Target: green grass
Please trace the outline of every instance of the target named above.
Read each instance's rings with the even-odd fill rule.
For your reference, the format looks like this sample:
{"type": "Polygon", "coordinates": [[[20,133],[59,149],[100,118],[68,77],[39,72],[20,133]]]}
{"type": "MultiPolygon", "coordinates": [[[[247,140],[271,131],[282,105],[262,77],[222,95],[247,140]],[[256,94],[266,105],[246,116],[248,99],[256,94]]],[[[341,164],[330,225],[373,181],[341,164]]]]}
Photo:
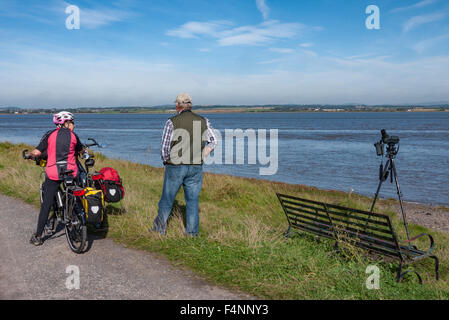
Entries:
{"type": "MultiPolygon", "coordinates": [[[[447,273],[449,246],[449,235],[429,230],[421,226],[411,225],[412,236],[426,231],[434,236],[436,243],[435,253],[439,256],[441,265],[440,281],[434,281],[432,261],[422,261],[411,266],[423,276],[424,285],[420,286],[412,276],[406,278],[402,284],[395,283],[396,262],[388,262],[380,259],[372,260],[357,250],[342,255],[333,251],[333,242],[326,240],[317,241],[315,237],[302,233],[294,233],[288,241],[282,236],[288,225],[275,193],[279,192],[367,210],[370,206],[370,198],[334,191],[326,191],[311,187],[212,174],[205,174],[200,200],[200,235],[197,239],[185,238],[182,213],[186,209],[182,191],[178,194],[166,237],[147,232],[155,217],[163,183],[163,169],[104,157],[96,153],[97,169],[107,166],[117,169],[124,182],[127,197],[120,203],[109,207],[108,230],[107,236],[124,245],[164,255],[176,265],[185,267],[218,284],[267,299],[449,299],[449,281],[447,273]],[[366,290],[366,266],[376,264],[381,269],[380,290],[366,290]]],[[[0,143],[0,192],[19,198],[35,206],[39,205],[38,181],[40,169],[33,162],[21,160],[21,151],[31,146],[0,143]]],[[[376,211],[389,214],[400,236],[405,240],[405,233],[400,221],[392,209],[392,201],[379,201],[376,211]]],[[[417,246],[425,248],[427,244],[424,240],[417,246]]]]}

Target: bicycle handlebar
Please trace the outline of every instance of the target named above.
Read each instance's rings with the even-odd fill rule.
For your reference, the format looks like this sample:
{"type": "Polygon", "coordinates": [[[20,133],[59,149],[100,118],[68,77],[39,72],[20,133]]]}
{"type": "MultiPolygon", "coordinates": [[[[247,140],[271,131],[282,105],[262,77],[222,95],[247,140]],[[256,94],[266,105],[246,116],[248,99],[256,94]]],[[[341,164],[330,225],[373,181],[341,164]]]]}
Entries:
{"type": "Polygon", "coordinates": [[[23,159],[28,160],[32,159],[34,158],[30,155],[25,154],[28,152],[28,149],[26,149],[22,151],[22,155],[23,159]]]}
{"type": "Polygon", "coordinates": [[[89,148],[95,146],[100,147],[98,148],[102,148],[103,147],[99,144],[98,144],[96,140],[92,138],[88,138],[89,141],[93,141],[93,143],[89,144],[85,144],[85,147],[89,148]]]}
{"type": "Polygon", "coordinates": [[[28,153],[28,150],[26,149],[22,151],[22,155],[23,159],[28,160],[33,160],[37,163],[35,164],[39,166],[45,167],[46,163],[42,164],[41,165],[42,158],[40,157],[36,157],[30,154],[26,154],[28,153]]]}

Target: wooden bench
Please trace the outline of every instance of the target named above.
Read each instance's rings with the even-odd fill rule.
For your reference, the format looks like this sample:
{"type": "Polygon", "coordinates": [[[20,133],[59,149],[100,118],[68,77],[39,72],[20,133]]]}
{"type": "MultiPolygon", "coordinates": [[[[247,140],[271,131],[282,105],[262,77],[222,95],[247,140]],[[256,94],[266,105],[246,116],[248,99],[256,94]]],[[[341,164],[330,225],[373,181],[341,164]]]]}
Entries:
{"type": "Polygon", "coordinates": [[[432,236],[425,234],[420,234],[401,245],[388,215],[369,212],[290,196],[276,193],[286,215],[289,225],[285,235],[288,237],[292,228],[308,232],[318,236],[335,240],[335,248],[338,249],[339,243],[344,242],[368,250],[377,254],[399,260],[396,282],[401,282],[405,275],[411,272],[416,274],[421,285],[423,280],[415,270],[403,271],[404,266],[426,258],[435,259],[435,272],[437,281],[439,277],[439,261],[437,256],[433,255],[434,243],[432,236]],[[430,239],[430,247],[426,252],[418,249],[411,242],[426,236],[430,239]]]}

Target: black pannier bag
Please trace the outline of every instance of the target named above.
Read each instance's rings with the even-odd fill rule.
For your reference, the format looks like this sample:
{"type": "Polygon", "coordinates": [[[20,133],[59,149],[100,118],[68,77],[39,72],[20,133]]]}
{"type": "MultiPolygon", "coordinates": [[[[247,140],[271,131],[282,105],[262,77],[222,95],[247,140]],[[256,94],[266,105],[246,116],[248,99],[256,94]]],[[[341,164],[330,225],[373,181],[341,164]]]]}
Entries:
{"type": "Polygon", "coordinates": [[[106,180],[102,183],[104,183],[104,189],[105,201],[108,202],[113,203],[121,201],[123,197],[123,193],[121,187],[114,181],[106,180]]]}
{"type": "Polygon", "coordinates": [[[124,198],[125,194],[124,187],[123,189],[122,181],[118,174],[116,170],[108,167],[100,170],[99,174],[93,175],[93,179],[95,183],[95,187],[102,190],[104,194],[105,201],[111,203],[115,203],[120,201],[124,198]]]}
{"type": "Polygon", "coordinates": [[[83,205],[84,210],[86,214],[87,222],[91,224],[97,224],[103,222],[104,212],[104,208],[105,204],[102,190],[96,190],[92,188],[84,188],[84,195],[80,198],[83,205]]]}

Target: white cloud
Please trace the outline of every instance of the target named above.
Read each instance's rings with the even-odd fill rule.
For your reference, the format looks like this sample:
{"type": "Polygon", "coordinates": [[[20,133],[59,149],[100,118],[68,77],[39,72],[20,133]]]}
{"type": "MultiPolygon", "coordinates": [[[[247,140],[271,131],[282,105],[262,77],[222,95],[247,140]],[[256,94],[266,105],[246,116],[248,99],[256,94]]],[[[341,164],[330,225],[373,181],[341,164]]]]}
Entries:
{"type": "Polygon", "coordinates": [[[403,32],[407,32],[423,24],[429,23],[441,20],[445,18],[445,17],[449,14],[445,11],[425,15],[415,16],[406,21],[403,26],[403,32]]]}
{"type": "Polygon", "coordinates": [[[138,60],[113,55],[91,54],[85,51],[75,51],[53,48],[39,50],[34,46],[25,47],[13,46],[9,43],[0,43],[0,50],[9,52],[14,60],[0,60],[0,105],[39,106],[45,107],[151,105],[170,103],[181,88],[195,96],[195,104],[257,104],[280,103],[344,103],[351,101],[373,104],[449,100],[449,73],[449,56],[425,58],[404,62],[394,62],[387,56],[336,58],[298,51],[275,60],[258,62],[261,66],[257,72],[238,73],[214,71],[204,68],[173,64],[168,61],[154,61],[138,60]],[[275,63],[282,63],[282,69],[275,63]]]}
{"type": "Polygon", "coordinates": [[[449,40],[449,34],[444,34],[439,36],[424,40],[417,43],[413,46],[413,50],[420,54],[441,42],[445,40],[449,40]]]}
{"type": "Polygon", "coordinates": [[[360,54],[346,57],[345,59],[350,60],[357,60],[361,58],[365,58],[375,56],[375,54],[373,53],[368,53],[366,54],[360,54]]]}
{"type": "Polygon", "coordinates": [[[246,26],[232,29],[223,32],[218,42],[220,46],[243,45],[261,45],[279,39],[283,39],[292,38],[298,35],[300,31],[306,28],[305,25],[298,23],[281,23],[276,20],[269,20],[255,26],[246,26]]]}
{"type": "Polygon", "coordinates": [[[308,48],[313,46],[315,44],[313,43],[302,43],[298,45],[304,48],[308,48]]]}
{"type": "Polygon", "coordinates": [[[166,35],[184,38],[196,38],[203,36],[215,38],[219,46],[246,45],[260,45],[268,43],[278,39],[286,39],[295,37],[303,30],[308,27],[300,23],[282,23],[276,20],[269,20],[257,25],[255,25],[230,28],[232,22],[226,21],[196,22],[197,21],[188,22],[178,28],[167,31],[166,35]]]}
{"type": "Polygon", "coordinates": [[[266,18],[267,20],[270,10],[270,9],[267,5],[265,1],[266,0],[256,0],[256,4],[258,9],[262,14],[265,20],[266,18]]]}
{"type": "Polygon", "coordinates": [[[80,19],[81,27],[85,27],[89,29],[94,29],[106,25],[116,22],[124,21],[127,16],[127,13],[120,10],[110,9],[96,9],[98,10],[90,9],[80,9],[80,19]]]}
{"type": "Polygon", "coordinates": [[[439,0],[423,0],[419,2],[409,6],[402,7],[396,8],[390,11],[391,12],[393,13],[406,11],[419,8],[423,8],[424,7],[432,4],[438,1],[439,0]]]}
{"type": "Polygon", "coordinates": [[[38,4],[32,3],[28,3],[17,1],[0,1],[0,17],[5,17],[12,18],[16,20],[31,21],[50,25],[55,23],[53,19],[46,14],[48,10],[48,6],[43,6],[38,4]],[[36,14],[37,11],[41,14],[36,14]]]}
{"type": "Polygon", "coordinates": [[[285,54],[294,52],[294,50],[290,48],[270,48],[269,50],[273,52],[285,54]]]}
{"type": "Polygon", "coordinates": [[[283,58],[277,58],[279,59],[266,60],[258,62],[258,64],[264,65],[267,64],[273,64],[282,62],[287,61],[283,58]]]}
{"type": "Polygon", "coordinates": [[[232,23],[228,21],[220,21],[202,22],[192,21],[186,23],[179,27],[175,29],[170,30],[166,32],[167,35],[172,36],[183,38],[198,38],[198,36],[203,35],[215,37],[218,37],[219,32],[224,28],[230,25],[232,23]]]}
{"type": "Polygon", "coordinates": [[[315,52],[311,50],[301,50],[300,52],[309,57],[318,57],[318,54],[315,52]]]}

